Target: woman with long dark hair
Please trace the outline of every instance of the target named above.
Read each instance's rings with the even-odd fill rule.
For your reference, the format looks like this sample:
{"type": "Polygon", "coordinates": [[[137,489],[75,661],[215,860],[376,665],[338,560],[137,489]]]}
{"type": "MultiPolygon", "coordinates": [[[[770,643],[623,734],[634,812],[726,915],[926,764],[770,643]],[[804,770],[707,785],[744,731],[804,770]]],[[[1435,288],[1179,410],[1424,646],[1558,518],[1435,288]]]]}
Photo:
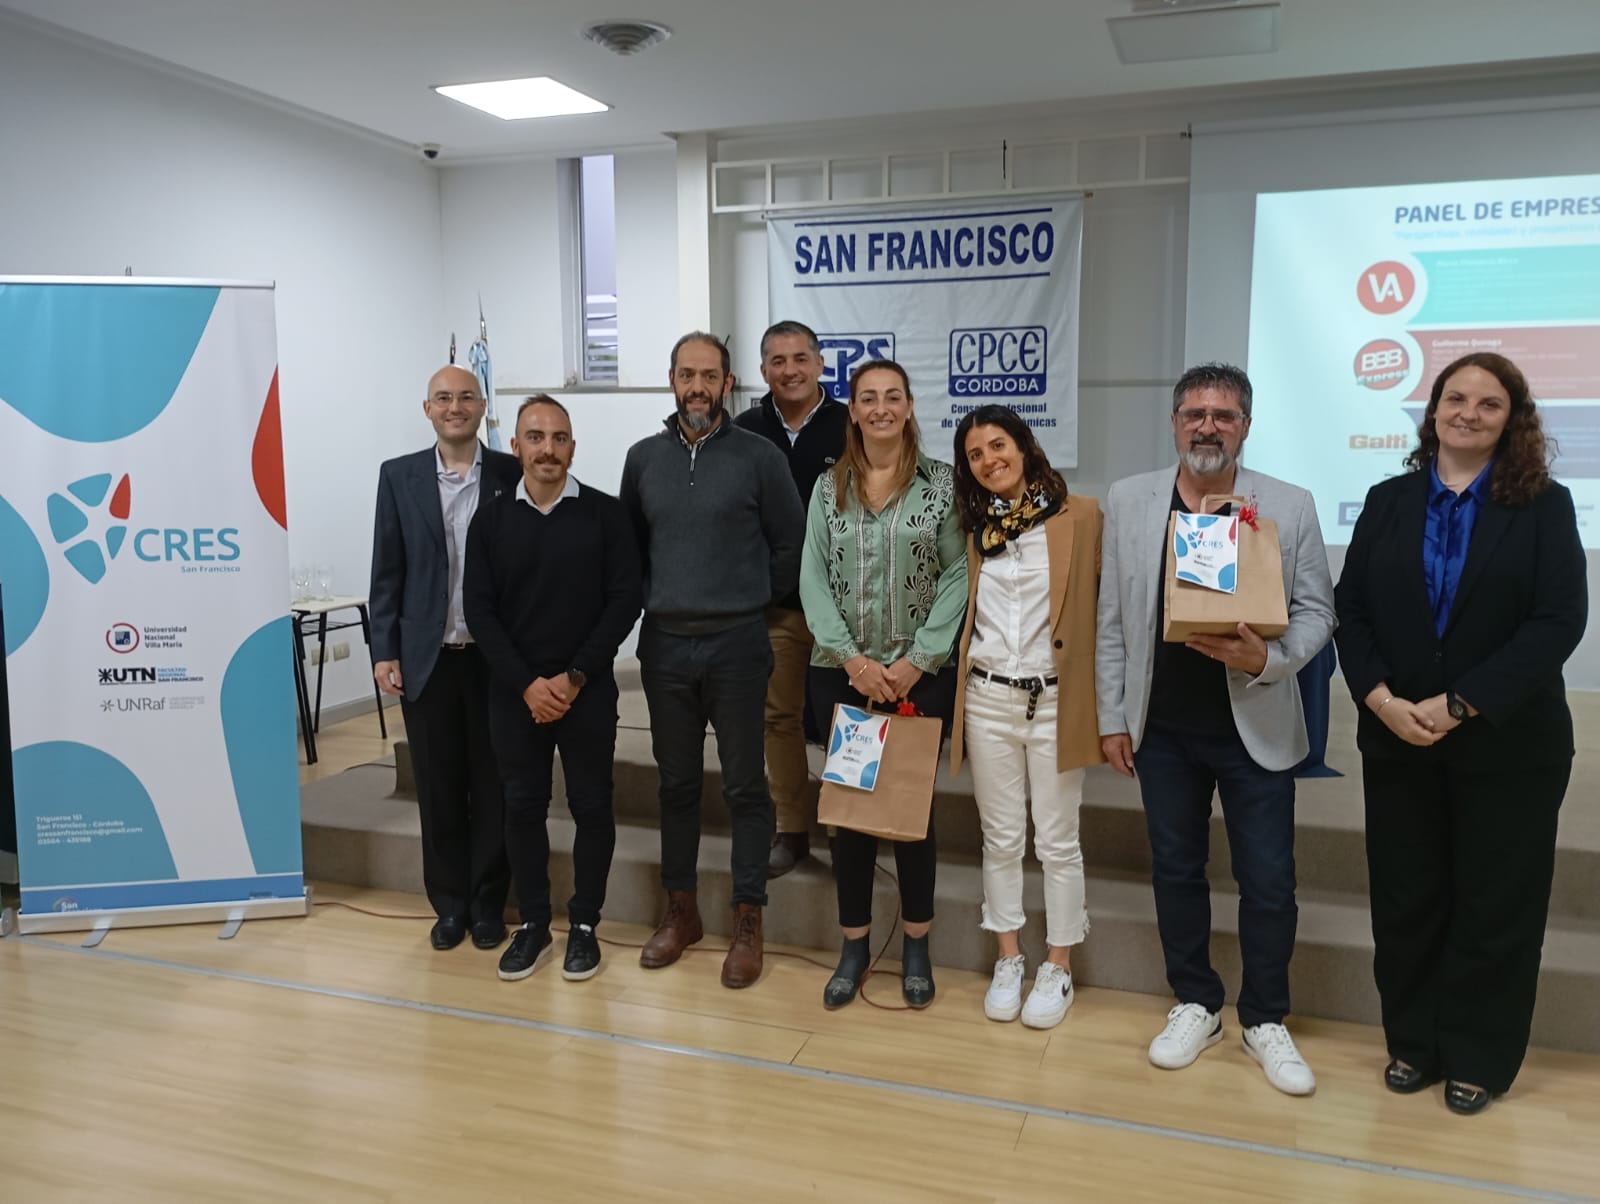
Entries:
{"type": "Polygon", "coordinates": [[[960,644],[951,771],[969,759],[983,835],[983,928],[996,934],[999,955],[984,1004],[987,1017],[1043,1029],[1059,1024],[1074,999],[1069,954],[1089,930],[1078,822],[1086,765],[1104,762],[1097,724],[1094,678],[1097,598],[1103,519],[1095,499],[1071,494],[1023,419],[1007,407],[987,404],[967,414],[956,429],[954,452],[957,507],[967,542],[967,611],[960,644]],[[1024,924],[1022,867],[1030,800],[1035,832],[1034,847],[1043,868],[1047,952],[1024,1003],[1022,985],[1026,969],[1017,934],[1024,924]]]}
{"type": "MultiPolygon", "coordinates": [[[[836,703],[891,709],[904,700],[950,724],[955,674],[948,666],[961,617],[964,566],[951,467],[921,454],[910,383],[903,367],[891,361],[876,359],[853,373],[845,449],[834,468],[819,478],[810,499],[799,592],[815,645],[808,678],[817,729],[828,732],[836,703]]],[[[869,937],[878,837],[840,828],[831,841],[843,945],[839,966],[823,991],[825,1007],[836,1008],[853,1001],[870,962],[869,937]]],[[[924,840],[894,843],[905,937],[902,958],[903,997],[912,1007],[927,1007],[935,992],[927,941],[933,910],[937,850],[932,815],[924,840]]]]}
{"type": "Polygon", "coordinates": [[[1372,487],[1356,525],[1336,593],[1338,651],[1347,683],[1358,705],[1376,978],[1390,1060],[1383,1076],[1389,1090],[1409,1094],[1444,1077],[1446,1105],[1458,1113],[1475,1113],[1512,1086],[1528,1044],[1551,887],[1558,814],[1570,776],[1575,740],[1561,671],[1587,625],[1586,566],[1570,492],[1552,479],[1541,421],[1522,371],[1498,353],[1472,353],[1451,363],[1436,378],[1407,472],[1372,487]]]}

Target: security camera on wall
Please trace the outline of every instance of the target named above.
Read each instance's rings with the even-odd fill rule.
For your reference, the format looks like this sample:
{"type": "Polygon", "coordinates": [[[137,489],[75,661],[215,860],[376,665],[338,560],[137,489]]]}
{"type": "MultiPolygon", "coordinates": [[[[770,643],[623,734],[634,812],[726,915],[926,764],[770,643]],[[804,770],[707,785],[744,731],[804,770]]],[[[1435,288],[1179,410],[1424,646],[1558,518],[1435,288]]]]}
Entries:
{"type": "Polygon", "coordinates": [[[442,148],[438,143],[422,143],[419,148],[420,152],[425,159],[429,161],[437,160],[442,148]]]}

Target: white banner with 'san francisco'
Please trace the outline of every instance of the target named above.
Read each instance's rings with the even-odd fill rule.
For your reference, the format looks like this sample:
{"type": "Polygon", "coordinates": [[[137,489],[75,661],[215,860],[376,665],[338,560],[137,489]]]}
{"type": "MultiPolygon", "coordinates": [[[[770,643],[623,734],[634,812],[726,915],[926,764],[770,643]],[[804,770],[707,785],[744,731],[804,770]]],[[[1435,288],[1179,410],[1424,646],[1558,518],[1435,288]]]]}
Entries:
{"type": "Polygon", "coordinates": [[[1055,467],[1077,466],[1077,394],[1082,205],[1078,197],[1018,197],[979,203],[926,205],[896,210],[770,218],[768,224],[769,320],[799,320],[818,332],[825,368],[822,382],[834,398],[848,399],[850,373],[864,361],[882,358],[899,361],[909,374],[926,452],[950,462],[954,430],[964,414],[987,402],[1007,405],[1024,417],[1055,467]]]}

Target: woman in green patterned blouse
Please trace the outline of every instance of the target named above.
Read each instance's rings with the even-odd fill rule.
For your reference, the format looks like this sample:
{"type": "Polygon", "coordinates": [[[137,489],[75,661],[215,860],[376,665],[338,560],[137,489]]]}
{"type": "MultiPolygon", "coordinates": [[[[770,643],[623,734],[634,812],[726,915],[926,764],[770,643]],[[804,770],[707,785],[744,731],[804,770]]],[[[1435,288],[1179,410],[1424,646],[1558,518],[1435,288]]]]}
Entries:
{"type": "MultiPolygon", "coordinates": [[[[850,419],[843,456],[817,483],[810,500],[799,590],[807,621],[815,640],[808,686],[819,731],[830,730],[835,703],[891,709],[903,699],[944,722],[947,733],[954,706],[955,677],[952,651],[965,608],[966,576],[964,540],[955,506],[953,469],[921,454],[910,383],[903,368],[890,360],[862,364],[851,377],[850,419]]],[[[870,961],[869,932],[878,839],[841,828],[831,842],[843,941],[842,959],[824,991],[824,1006],[835,1009],[854,1000],[870,961]]],[[[894,843],[904,925],[903,996],[912,1007],[926,1007],[935,996],[927,934],[932,920],[937,850],[931,815],[928,833],[922,841],[894,843]]]]}

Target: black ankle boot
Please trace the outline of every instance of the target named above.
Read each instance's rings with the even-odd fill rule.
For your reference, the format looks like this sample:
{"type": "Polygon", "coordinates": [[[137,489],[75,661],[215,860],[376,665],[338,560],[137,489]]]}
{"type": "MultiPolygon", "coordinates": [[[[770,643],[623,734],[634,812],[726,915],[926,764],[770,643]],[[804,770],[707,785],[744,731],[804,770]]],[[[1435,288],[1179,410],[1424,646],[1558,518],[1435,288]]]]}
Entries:
{"type": "Polygon", "coordinates": [[[928,947],[928,935],[918,937],[904,936],[902,957],[903,997],[908,1005],[917,1009],[925,1008],[933,1001],[935,990],[928,947]]]}
{"type": "Polygon", "coordinates": [[[839,962],[833,976],[826,984],[823,997],[824,1007],[830,1010],[840,1008],[853,1001],[857,994],[870,962],[869,935],[858,938],[844,940],[839,962]]]}

